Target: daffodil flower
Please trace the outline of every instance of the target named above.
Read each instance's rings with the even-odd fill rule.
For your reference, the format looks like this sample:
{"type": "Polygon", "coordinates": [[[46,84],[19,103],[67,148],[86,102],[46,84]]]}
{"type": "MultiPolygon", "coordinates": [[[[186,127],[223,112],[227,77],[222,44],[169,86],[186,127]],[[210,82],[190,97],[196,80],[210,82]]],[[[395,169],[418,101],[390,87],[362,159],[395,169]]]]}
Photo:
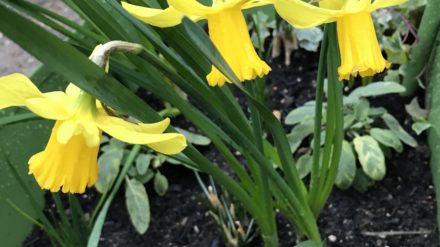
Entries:
{"type": "Polygon", "coordinates": [[[385,60],[381,52],[376,35],[374,26],[371,15],[371,12],[378,9],[400,4],[407,0],[374,0],[374,3],[370,0],[322,0],[318,2],[320,7],[298,0],[273,0],[276,9],[280,16],[293,25],[298,28],[306,28],[316,26],[322,24],[336,21],[341,61],[341,65],[338,69],[339,79],[348,79],[352,76],[357,76],[358,74],[363,77],[370,76],[383,71],[391,65],[385,60]]]}
{"type": "Polygon", "coordinates": [[[45,150],[32,156],[29,162],[29,174],[33,174],[40,187],[55,192],[61,190],[65,193],[83,193],[86,187],[90,187],[97,181],[98,173],[97,156],[103,131],[117,139],[132,144],[144,144],[156,151],[166,154],[174,154],[183,150],[187,144],[184,135],[173,133],[162,133],[168,127],[170,120],[166,119],[160,122],[151,124],[133,123],[108,114],[103,108],[101,103],[72,84],[67,87],[66,92],[59,91],[43,93],[25,76],[20,74],[12,74],[0,78],[0,109],[15,106],[24,106],[34,113],[44,118],[56,120],[56,122],[45,150]]]}
{"type": "MultiPolygon", "coordinates": [[[[180,24],[184,15],[196,21],[204,19],[208,20],[209,35],[212,41],[224,58],[241,81],[251,80],[266,75],[271,69],[265,62],[260,59],[255,50],[251,41],[248,30],[242,10],[243,9],[269,4],[269,2],[257,0],[252,1],[248,0],[214,0],[212,6],[209,7],[201,4],[195,0],[168,0],[169,7],[164,10],[142,7],[122,2],[122,6],[130,13],[137,18],[149,24],[160,27],[170,27],[180,24]]],[[[230,81],[216,68],[212,65],[212,70],[207,76],[208,84],[212,86],[221,86],[230,81]]]]}

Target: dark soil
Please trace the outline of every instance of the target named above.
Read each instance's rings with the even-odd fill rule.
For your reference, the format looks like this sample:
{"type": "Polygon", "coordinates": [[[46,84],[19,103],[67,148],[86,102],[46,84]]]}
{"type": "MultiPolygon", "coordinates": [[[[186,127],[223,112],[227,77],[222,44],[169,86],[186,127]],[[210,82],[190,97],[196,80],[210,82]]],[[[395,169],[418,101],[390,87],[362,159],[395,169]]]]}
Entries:
{"type": "MultiPolygon", "coordinates": [[[[436,222],[434,191],[428,163],[429,157],[426,137],[418,138],[419,146],[415,149],[406,148],[403,152],[387,160],[387,174],[383,181],[377,183],[364,194],[351,189],[344,191],[335,189],[321,215],[319,221],[322,237],[327,239],[328,246],[375,246],[406,247],[439,246],[436,222]]],[[[184,246],[201,247],[222,246],[220,237],[205,207],[199,200],[201,190],[194,177],[193,173],[182,167],[169,165],[160,170],[170,179],[170,191],[163,197],[158,197],[150,186],[147,187],[150,198],[152,220],[148,232],[142,236],[136,233],[129,220],[122,191],[118,195],[112,205],[104,226],[100,246],[184,246]]],[[[275,61],[272,65],[273,71],[270,77],[272,84],[269,99],[273,110],[279,110],[284,117],[288,111],[314,98],[316,73],[317,53],[298,51],[292,56],[292,64],[288,67],[281,64],[282,59],[275,61]]],[[[403,123],[407,129],[409,122],[404,110],[404,104],[407,100],[394,96],[375,99],[372,103],[384,106],[403,123]]],[[[279,217],[280,247],[292,247],[295,243],[295,235],[290,226],[282,217],[279,217]]],[[[44,236],[37,229],[28,239],[26,246],[45,246],[44,236]]],[[[86,207],[91,209],[98,199],[95,191],[90,190],[83,198],[86,207]]],[[[212,149],[208,148],[201,151],[212,160],[221,160],[212,149]]],[[[262,246],[258,238],[249,246],[262,246]]]]}

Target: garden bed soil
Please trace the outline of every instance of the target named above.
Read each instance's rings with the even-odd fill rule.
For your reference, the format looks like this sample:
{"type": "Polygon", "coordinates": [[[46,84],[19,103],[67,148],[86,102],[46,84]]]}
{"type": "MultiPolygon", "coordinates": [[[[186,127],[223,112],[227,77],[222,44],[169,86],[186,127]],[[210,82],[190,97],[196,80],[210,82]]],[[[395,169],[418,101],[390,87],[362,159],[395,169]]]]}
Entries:
{"type": "MultiPolygon", "coordinates": [[[[387,174],[383,181],[378,182],[365,193],[360,193],[352,189],[344,190],[334,189],[327,204],[319,218],[319,224],[323,238],[327,241],[328,246],[355,246],[426,247],[439,246],[436,220],[434,190],[430,173],[428,147],[426,143],[426,136],[418,137],[419,146],[415,149],[405,147],[405,151],[387,160],[387,174]]],[[[100,246],[113,247],[119,246],[184,247],[210,247],[223,246],[222,240],[201,199],[201,190],[192,172],[182,166],[166,165],[160,170],[169,178],[170,188],[166,195],[162,197],[157,196],[151,186],[147,186],[150,198],[152,218],[148,232],[142,236],[136,233],[130,222],[122,189],[112,204],[104,225],[100,246]]],[[[288,68],[282,64],[283,58],[275,60],[272,64],[273,71],[270,76],[271,90],[269,99],[272,109],[281,111],[283,116],[292,109],[314,98],[315,89],[316,65],[318,58],[317,53],[311,53],[299,50],[292,55],[292,63],[288,68]]],[[[407,103],[410,99],[403,99],[398,96],[387,96],[373,100],[373,104],[384,106],[409,130],[409,118],[405,112],[403,103],[407,103]]],[[[279,216],[279,234],[281,247],[290,247],[295,245],[295,235],[287,221],[279,216]]],[[[24,246],[46,246],[47,240],[39,230],[35,229],[24,246]]],[[[81,199],[86,211],[90,211],[96,203],[99,195],[91,188],[81,199]]],[[[204,148],[200,150],[212,160],[221,160],[212,148],[204,148]]],[[[249,246],[261,246],[261,240],[257,238],[249,246]]],[[[186,121],[178,117],[173,123],[179,125],[179,121],[186,121]]],[[[47,208],[54,207],[48,203],[47,208]]]]}

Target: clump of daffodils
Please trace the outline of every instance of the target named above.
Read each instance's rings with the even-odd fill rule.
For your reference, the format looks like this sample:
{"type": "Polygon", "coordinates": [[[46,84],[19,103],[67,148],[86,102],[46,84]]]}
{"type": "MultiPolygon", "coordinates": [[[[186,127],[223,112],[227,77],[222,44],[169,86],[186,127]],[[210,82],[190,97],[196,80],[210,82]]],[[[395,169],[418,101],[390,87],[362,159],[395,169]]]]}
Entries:
{"type": "MultiPolygon", "coordinates": [[[[130,122],[124,119],[110,115],[100,102],[71,83],[64,92],[58,91],[43,93],[25,76],[21,74],[13,74],[0,78],[0,109],[15,106],[24,106],[34,113],[44,118],[56,121],[45,149],[31,157],[29,161],[29,174],[33,175],[41,188],[55,192],[60,190],[65,193],[83,193],[87,187],[94,185],[98,178],[98,169],[97,160],[102,132],[105,132],[115,138],[128,143],[146,145],[155,151],[167,154],[175,154],[183,150],[186,146],[186,140],[183,135],[176,133],[163,133],[169,125],[170,120],[166,119],[160,122],[150,124],[130,122]]],[[[96,50],[97,55],[102,54],[101,45],[96,50]]],[[[93,54],[90,59],[94,60],[93,54]]]]}
{"type": "MultiPolygon", "coordinates": [[[[194,20],[199,20],[206,19],[208,23],[209,35],[213,43],[237,76],[241,81],[252,80],[258,77],[262,77],[270,72],[271,68],[262,60],[259,57],[254,49],[242,11],[244,9],[263,5],[262,1],[234,0],[223,1],[221,0],[213,1],[212,6],[206,6],[199,3],[195,0],[168,0],[170,6],[164,10],[142,7],[123,2],[122,5],[127,11],[137,18],[149,24],[160,27],[170,27],[180,24],[184,15],[194,20]]],[[[207,76],[208,84],[212,86],[222,86],[229,80],[217,69],[213,65],[211,71],[207,76]]]]}

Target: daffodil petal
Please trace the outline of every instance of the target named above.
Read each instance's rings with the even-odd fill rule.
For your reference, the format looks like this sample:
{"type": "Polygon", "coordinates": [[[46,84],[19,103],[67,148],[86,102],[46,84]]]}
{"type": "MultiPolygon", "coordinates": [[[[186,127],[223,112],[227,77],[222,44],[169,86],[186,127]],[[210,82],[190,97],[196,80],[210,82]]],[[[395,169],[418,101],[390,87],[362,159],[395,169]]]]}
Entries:
{"type": "Polygon", "coordinates": [[[67,86],[66,91],[67,96],[74,98],[78,97],[81,93],[81,89],[74,85],[74,84],[71,83],[67,86]]]}
{"type": "Polygon", "coordinates": [[[101,133],[97,125],[92,121],[84,121],[86,122],[82,122],[83,131],[82,134],[84,138],[86,141],[87,146],[92,147],[99,146],[101,137],[101,133]]]}
{"type": "Polygon", "coordinates": [[[21,106],[25,105],[25,99],[42,97],[42,94],[36,86],[24,75],[16,73],[17,74],[12,74],[4,77],[0,77],[0,109],[1,109],[13,106],[21,106]]]}
{"type": "Polygon", "coordinates": [[[247,2],[243,4],[241,8],[244,9],[248,9],[250,8],[263,6],[268,5],[273,3],[273,1],[269,0],[250,0],[252,1],[247,1],[247,2]]]}
{"type": "Polygon", "coordinates": [[[206,6],[202,4],[195,0],[168,0],[169,5],[175,8],[179,11],[188,16],[197,16],[204,17],[215,12],[216,11],[214,8],[206,6]]]}
{"type": "Polygon", "coordinates": [[[58,142],[58,134],[59,128],[62,122],[58,121],[53,128],[51,136],[45,150],[34,155],[29,161],[29,174],[33,174],[40,187],[55,192],[61,190],[65,193],[83,193],[87,187],[91,186],[97,181],[98,175],[98,171],[97,158],[99,150],[99,145],[91,148],[86,143],[82,135],[73,136],[65,145],[58,142]]]}
{"type": "Polygon", "coordinates": [[[150,8],[134,5],[122,1],[122,7],[128,11],[132,15],[138,19],[148,24],[159,27],[171,27],[180,24],[183,17],[182,13],[173,7],[169,7],[163,10],[159,9],[150,8]]]}
{"type": "Polygon", "coordinates": [[[317,26],[321,24],[335,21],[337,17],[341,15],[344,11],[320,8],[302,1],[303,0],[274,0],[274,6],[279,15],[288,22],[294,26],[298,28],[307,28],[317,26]]]}
{"type": "Polygon", "coordinates": [[[352,13],[358,13],[370,8],[371,6],[371,0],[347,0],[349,1],[345,1],[343,6],[342,7],[342,11],[346,12],[345,13],[345,14],[352,13]]]}
{"type": "Polygon", "coordinates": [[[128,143],[135,144],[142,144],[146,145],[159,152],[167,154],[174,154],[179,152],[183,150],[186,146],[186,140],[184,136],[180,134],[174,133],[165,133],[163,134],[160,132],[153,133],[144,131],[142,125],[132,123],[110,116],[101,115],[97,118],[96,123],[100,129],[119,140],[124,141],[128,143]]]}
{"type": "Polygon", "coordinates": [[[388,7],[402,4],[408,1],[406,0],[376,0],[371,4],[371,8],[370,11],[372,11],[376,10],[380,8],[384,8],[388,7]]]}
{"type": "Polygon", "coordinates": [[[49,96],[43,97],[26,99],[25,102],[26,107],[31,111],[40,116],[44,118],[56,120],[63,120],[68,118],[72,116],[72,113],[67,109],[65,104],[60,104],[60,101],[53,98],[49,96]]]}
{"type": "Polygon", "coordinates": [[[344,1],[342,0],[320,0],[319,2],[319,6],[323,8],[335,10],[341,9],[344,3],[344,1]]]}
{"type": "Polygon", "coordinates": [[[60,122],[59,127],[57,133],[57,141],[61,144],[66,144],[72,137],[75,134],[77,126],[75,122],[76,121],[69,120],[65,120],[67,121],[60,122]]]}

